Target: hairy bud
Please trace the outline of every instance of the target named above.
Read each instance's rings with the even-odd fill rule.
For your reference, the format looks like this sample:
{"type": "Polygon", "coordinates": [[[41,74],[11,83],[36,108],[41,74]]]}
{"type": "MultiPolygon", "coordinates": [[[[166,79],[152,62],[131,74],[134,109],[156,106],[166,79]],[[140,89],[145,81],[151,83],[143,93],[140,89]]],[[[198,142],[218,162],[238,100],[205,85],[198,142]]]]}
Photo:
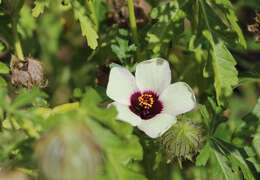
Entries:
{"type": "Polygon", "coordinates": [[[163,147],[167,160],[168,163],[176,159],[180,162],[187,159],[192,160],[193,155],[194,155],[198,152],[201,147],[202,143],[202,131],[201,127],[200,127],[189,120],[182,120],[180,121],[179,121],[169,130],[162,136],[161,140],[163,147]]]}

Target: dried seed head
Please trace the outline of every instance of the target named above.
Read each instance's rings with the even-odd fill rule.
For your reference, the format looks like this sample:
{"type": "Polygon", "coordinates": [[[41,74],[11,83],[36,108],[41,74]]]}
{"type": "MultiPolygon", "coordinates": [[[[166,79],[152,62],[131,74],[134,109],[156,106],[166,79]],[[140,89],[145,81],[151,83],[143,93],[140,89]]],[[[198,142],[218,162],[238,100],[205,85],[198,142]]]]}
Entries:
{"type": "Polygon", "coordinates": [[[1,169],[0,178],[0,180],[28,180],[28,178],[23,173],[16,171],[6,172],[1,169]]]}
{"type": "Polygon", "coordinates": [[[251,32],[255,33],[259,31],[259,25],[257,24],[252,24],[247,26],[249,32],[251,32]]]}
{"type": "Polygon", "coordinates": [[[256,42],[260,42],[260,34],[259,34],[255,36],[255,40],[256,42]]]}
{"type": "Polygon", "coordinates": [[[28,88],[31,88],[35,86],[38,87],[42,88],[46,87],[48,81],[44,80],[43,68],[42,65],[39,61],[35,60],[32,58],[26,58],[25,61],[21,61],[17,58],[13,56],[11,60],[11,83],[16,86],[20,86],[28,88]]]}
{"type": "Polygon", "coordinates": [[[108,83],[109,72],[110,70],[107,66],[103,65],[102,65],[100,66],[99,66],[97,71],[96,78],[96,84],[98,84],[100,86],[106,87],[108,83]]]}
{"type": "Polygon", "coordinates": [[[258,23],[260,23],[260,13],[256,13],[255,21],[258,23]]]}
{"type": "Polygon", "coordinates": [[[179,121],[169,130],[162,136],[161,140],[163,147],[167,160],[168,163],[176,159],[180,162],[187,159],[192,161],[192,157],[198,152],[201,147],[203,140],[202,131],[201,127],[195,124],[190,120],[183,120],[179,121]]]}
{"type": "MultiPolygon", "coordinates": [[[[127,5],[124,0],[107,0],[109,7],[110,5],[110,10],[107,15],[109,20],[112,24],[117,24],[123,27],[127,27],[128,25],[128,20],[129,16],[128,9],[127,5]]],[[[137,24],[138,26],[142,26],[143,25],[148,21],[149,17],[149,12],[151,11],[151,7],[147,1],[143,0],[135,0],[134,3],[135,12],[137,24]]]]}
{"type": "Polygon", "coordinates": [[[247,26],[249,32],[253,33],[255,37],[256,42],[260,42],[260,13],[256,13],[256,15],[254,19],[255,23],[247,26]]]}
{"type": "Polygon", "coordinates": [[[77,180],[93,179],[96,175],[100,166],[101,162],[101,152],[99,147],[96,143],[90,131],[85,124],[81,123],[76,123],[66,123],[61,126],[54,129],[41,138],[37,143],[35,147],[35,154],[38,161],[40,169],[42,174],[46,179],[53,180],[78,179],[77,180]]]}

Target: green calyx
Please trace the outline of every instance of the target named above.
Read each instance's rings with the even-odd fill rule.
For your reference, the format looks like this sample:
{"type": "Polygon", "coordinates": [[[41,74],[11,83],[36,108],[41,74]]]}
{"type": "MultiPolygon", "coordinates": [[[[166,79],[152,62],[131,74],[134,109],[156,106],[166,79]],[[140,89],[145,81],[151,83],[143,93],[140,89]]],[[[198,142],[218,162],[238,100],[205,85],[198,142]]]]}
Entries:
{"type": "Polygon", "coordinates": [[[192,161],[192,157],[198,152],[201,147],[203,141],[203,137],[202,128],[190,120],[182,120],[180,121],[179,121],[170,129],[162,136],[161,141],[166,158],[167,163],[169,163],[176,159],[180,162],[180,166],[182,161],[187,159],[192,161]]]}

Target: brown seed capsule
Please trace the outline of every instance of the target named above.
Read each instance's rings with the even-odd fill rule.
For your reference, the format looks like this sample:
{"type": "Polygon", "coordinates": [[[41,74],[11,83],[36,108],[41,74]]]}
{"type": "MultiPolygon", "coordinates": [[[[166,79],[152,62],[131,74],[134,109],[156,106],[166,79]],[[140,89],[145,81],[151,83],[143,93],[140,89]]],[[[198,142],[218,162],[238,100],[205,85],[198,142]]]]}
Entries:
{"type": "Polygon", "coordinates": [[[255,24],[248,25],[247,27],[249,32],[253,32],[254,33],[259,31],[259,25],[255,23],[255,24]]]}
{"type": "MultiPolygon", "coordinates": [[[[123,27],[127,27],[129,26],[128,22],[129,22],[128,18],[129,18],[128,8],[126,2],[123,0],[107,0],[108,5],[110,6],[110,10],[107,15],[110,23],[115,24],[117,24],[123,27]]],[[[134,3],[135,12],[137,25],[140,26],[144,25],[148,20],[149,18],[149,12],[151,11],[151,7],[149,3],[147,1],[143,0],[135,0],[134,3]]]]}
{"type": "Polygon", "coordinates": [[[255,37],[255,41],[258,42],[260,42],[260,13],[256,13],[256,15],[254,19],[255,23],[247,26],[249,32],[253,33],[255,37]]]}
{"type": "Polygon", "coordinates": [[[260,33],[256,35],[255,38],[256,42],[260,42],[260,33]]]}
{"type": "Polygon", "coordinates": [[[101,152],[99,147],[95,141],[90,131],[85,124],[73,122],[74,123],[66,123],[52,130],[41,138],[37,143],[35,147],[35,154],[38,161],[41,172],[46,179],[51,180],[60,180],[73,179],[77,180],[94,179],[99,170],[101,159],[101,152]]]}
{"type": "Polygon", "coordinates": [[[258,23],[260,23],[260,13],[256,13],[255,21],[258,23]]]}
{"type": "Polygon", "coordinates": [[[106,87],[108,82],[109,73],[110,69],[106,66],[104,65],[102,65],[98,67],[98,70],[96,76],[96,83],[97,85],[106,87]]]}
{"type": "Polygon", "coordinates": [[[18,171],[16,171],[6,172],[1,169],[0,178],[0,180],[28,180],[28,178],[22,173],[18,171]]]}
{"type": "Polygon", "coordinates": [[[13,56],[11,60],[11,83],[16,86],[20,86],[28,88],[31,88],[35,86],[38,87],[42,88],[46,87],[47,83],[44,79],[43,69],[42,64],[38,61],[31,58],[26,58],[25,61],[22,61],[17,58],[18,57],[13,56]]]}

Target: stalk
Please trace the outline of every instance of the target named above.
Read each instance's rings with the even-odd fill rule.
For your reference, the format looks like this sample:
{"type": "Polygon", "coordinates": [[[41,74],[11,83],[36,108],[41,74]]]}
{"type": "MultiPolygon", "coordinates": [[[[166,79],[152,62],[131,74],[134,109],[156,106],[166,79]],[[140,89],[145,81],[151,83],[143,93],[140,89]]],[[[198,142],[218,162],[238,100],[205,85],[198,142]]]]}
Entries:
{"type": "Polygon", "coordinates": [[[14,41],[14,44],[15,54],[18,58],[19,59],[22,61],[24,61],[24,56],[21,44],[17,31],[17,22],[18,18],[16,17],[15,16],[12,20],[12,29],[14,41]]]}
{"type": "Polygon", "coordinates": [[[128,0],[128,6],[129,16],[130,26],[132,33],[134,42],[138,47],[139,42],[138,41],[138,36],[137,29],[136,20],[134,8],[134,4],[133,0],[128,0]]]}

